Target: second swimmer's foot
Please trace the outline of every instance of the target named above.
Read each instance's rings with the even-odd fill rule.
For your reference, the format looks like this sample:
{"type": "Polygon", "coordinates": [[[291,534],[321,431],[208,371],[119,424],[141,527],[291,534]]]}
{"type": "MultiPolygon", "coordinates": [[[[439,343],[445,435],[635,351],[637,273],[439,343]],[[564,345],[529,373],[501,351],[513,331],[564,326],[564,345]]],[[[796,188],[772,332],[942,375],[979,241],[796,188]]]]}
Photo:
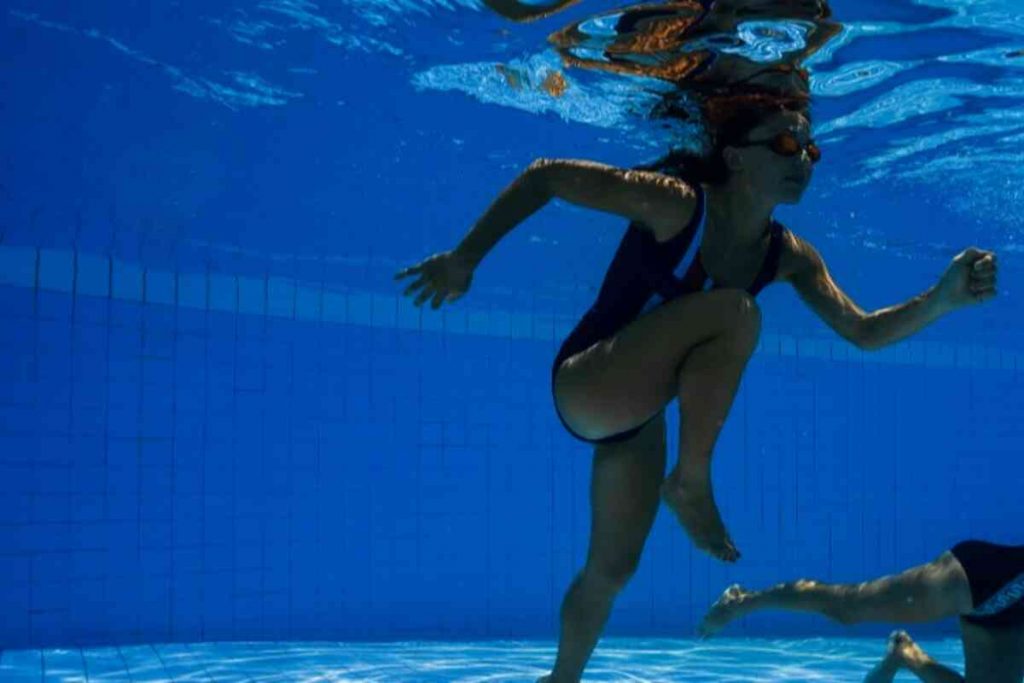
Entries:
{"type": "Polygon", "coordinates": [[[675,514],[695,545],[718,559],[728,562],[735,562],[741,555],[729,537],[714,501],[709,487],[692,487],[669,476],[662,484],[660,493],[663,501],[675,514]]]}
{"type": "Polygon", "coordinates": [[[701,638],[708,638],[716,634],[733,620],[741,616],[741,607],[746,597],[750,594],[738,585],[733,585],[726,589],[704,617],[698,627],[698,633],[701,638]]]}
{"type": "Polygon", "coordinates": [[[864,679],[864,683],[892,683],[897,673],[902,669],[907,668],[912,669],[927,663],[928,657],[914,642],[907,632],[901,630],[892,632],[889,638],[886,655],[864,679]]]}
{"type": "Polygon", "coordinates": [[[907,632],[902,630],[893,632],[890,636],[888,647],[888,656],[898,662],[901,666],[911,668],[927,664],[931,660],[928,656],[913,640],[907,632]]]}

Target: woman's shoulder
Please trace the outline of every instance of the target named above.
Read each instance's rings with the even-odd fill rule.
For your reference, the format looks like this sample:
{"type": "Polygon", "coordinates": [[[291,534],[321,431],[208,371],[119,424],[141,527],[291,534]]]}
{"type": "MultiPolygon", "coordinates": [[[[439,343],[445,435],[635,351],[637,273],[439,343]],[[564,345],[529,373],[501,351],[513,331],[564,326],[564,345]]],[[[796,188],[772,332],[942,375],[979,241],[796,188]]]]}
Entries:
{"type": "Polygon", "coordinates": [[[780,245],[779,263],[777,279],[788,280],[797,275],[817,269],[822,263],[820,255],[811,243],[802,238],[782,223],[775,221],[775,225],[779,235],[780,245]]]}
{"type": "Polygon", "coordinates": [[[654,242],[664,246],[692,236],[693,230],[703,218],[705,210],[705,193],[701,186],[673,176],[648,172],[639,180],[660,189],[657,195],[649,193],[641,200],[640,206],[644,216],[636,221],[647,230],[654,242]]]}

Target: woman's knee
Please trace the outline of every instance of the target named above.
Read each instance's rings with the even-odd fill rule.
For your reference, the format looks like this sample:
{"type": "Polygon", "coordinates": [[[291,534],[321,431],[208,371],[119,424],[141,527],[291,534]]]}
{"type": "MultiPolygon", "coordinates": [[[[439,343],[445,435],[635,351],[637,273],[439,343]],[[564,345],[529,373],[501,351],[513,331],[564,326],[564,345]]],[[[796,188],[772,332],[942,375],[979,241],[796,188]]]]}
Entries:
{"type": "Polygon", "coordinates": [[[728,290],[734,293],[735,299],[733,305],[735,313],[737,327],[755,337],[760,333],[762,320],[760,308],[755,299],[746,292],[741,290],[728,290]]]}
{"type": "Polygon", "coordinates": [[[715,307],[720,316],[724,334],[740,349],[751,350],[756,346],[761,330],[762,319],[760,309],[754,298],[749,295],[746,291],[738,289],[728,289],[712,292],[717,295],[715,307]]]}
{"type": "Polygon", "coordinates": [[[848,626],[856,624],[861,621],[857,612],[857,606],[851,602],[847,601],[837,601],[837,602],[826,604],[822,610],[822,614],[827,618],[843,626],[848,626]]]}
{"type": "Polygon", "coordinates": [[[588,562],[585,571],[588,582],[612,593],[622,590],[636,573],[640,558],[639,554],[626,554],[613,560],[595,561],[588,562]]]}

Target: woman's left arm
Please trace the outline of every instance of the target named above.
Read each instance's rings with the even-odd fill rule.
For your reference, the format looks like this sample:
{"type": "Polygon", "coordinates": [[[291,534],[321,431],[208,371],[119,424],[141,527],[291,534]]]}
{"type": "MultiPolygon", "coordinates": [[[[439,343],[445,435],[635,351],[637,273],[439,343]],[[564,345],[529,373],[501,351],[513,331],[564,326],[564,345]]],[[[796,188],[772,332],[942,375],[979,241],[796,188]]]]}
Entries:
{"type": "Polygon", "coordinates": [[[903,303],[871,312],[865,312],[835,283],[819,253],[807,242],[787,231],[787,238],[779,275],[790,282],[803,300],[820,318],[841,336],[863,350],[877,349],[911,336],[948,312],[969,304],[982,302],[994,296],[997,267],[995,253],[971,247],[956,256],[937,284],[925,292],[903,303]]]}

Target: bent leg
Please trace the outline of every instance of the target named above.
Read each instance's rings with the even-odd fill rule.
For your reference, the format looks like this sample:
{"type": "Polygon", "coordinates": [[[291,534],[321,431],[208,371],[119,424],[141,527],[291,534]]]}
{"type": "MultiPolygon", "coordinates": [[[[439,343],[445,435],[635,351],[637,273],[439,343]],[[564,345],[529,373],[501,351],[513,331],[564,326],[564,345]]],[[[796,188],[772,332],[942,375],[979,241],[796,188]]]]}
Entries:
{"type": "Polygon", "coordinates": [[[734,324],[727,332],[694,348],[683,362],[678,381],[678,392],[680,415],[679,457],[676,466],[666,480],[662,490],[663,499],[689,533],[696,546],[725,561],[736,561],[740,554],[729,537],[714,500],[711,476],[711,461],[713,450],[731,408],[747,363],[756,347],[760,332],[760,313],[751,300],[741,302],[734,324]]]}
{"type": "Polygon", "coordinates": [[[964,679],[956,672],[939,664],[920,648],[905,631],[896,631],[889,638],[886,656],[864,679],[864,683],[890,683],[900,670],[907,670],[915,674],[918,678],[926,683],[962,683],[964,679]]]}
{"type": "Polygon", "coordinates": [[[585,566],[573,581],[564,598],[561,610],[561,632],[557,658],[551,676],[540,679],[552,683],[575,683],[579,680],[604,627],[615,598],[633,574],[639,562],[643,548],[656,515],[659,501],[658,492],[665,471],[665,420],[660,414],[629,441],[596,446],[591,483],[592,520],[589,550],[585,566]]]}
{"type": "MultiPolygon", "coordinates": [[[[875,671],[889,672],[892,666],[912,673],[919,679],[925,683],[963,683],[964,679],[961,675],[952,669],[938,663],[916,644],[906,631],[896,631],[890,637],[887,656],[875,671]]],[[[890,681],[892,677],[886,678],[882,677],[875,679],[870,674],[865,683],[881,683],[890,681]]]]}
{"type": "Polygon", "coordinates": [[[858,584],[829,584],[808,580],[802,580],[781,584],[764,591],[748,591],[738,586],[728,588],[705,617],[700,627],[701,634],[706,637],[711,636],[733,620],[759,610],[774,608],[817,613],[843,624],[851,624],[870,621],[916,623],[933,621],[968,612],[972,609],[970,587],[962,566],[951,553],[946,552],[933,562],[906,571],[900,574],[858,584]]]}
{"type": "Polygon", "coordinates": [[[662,410],[673,399],[678,397],[682,414],[680,440],[680,463],[671,476],[663,497],[698,546],[725,560],[736,557],[713,500],[710,483],[710,460],[713,447],[732,405],[745,365],[756,345],[760,327],[760,314],[754,301],[741,290],[719,290],[688,295],[669,302],[634,321],[617,334],[567,359],[556,372],[554,394],[563,418],[575,432],[587,438],[598,439],[631,429],[662,410]]]}
{"type": "Polygon", "coordinates": [[[872,669],[864,679],[863,683],[891,683],[896,675],[902,668],[902,664],[898,652],[899,645],[898,640],[905,632],[895,632],[890,636],[887,648],[886,656],[872,669]]]}

